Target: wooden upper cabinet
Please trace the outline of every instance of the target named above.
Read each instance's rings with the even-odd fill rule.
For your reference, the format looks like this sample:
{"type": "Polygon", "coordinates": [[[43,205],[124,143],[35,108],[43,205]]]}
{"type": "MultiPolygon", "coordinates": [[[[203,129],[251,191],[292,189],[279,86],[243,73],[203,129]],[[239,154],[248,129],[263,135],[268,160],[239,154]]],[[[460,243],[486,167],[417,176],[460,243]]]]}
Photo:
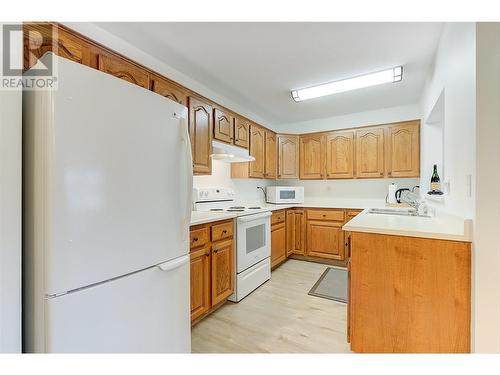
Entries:
{"type": "Polygon", "coordinates": [[[384,129],[381,127],[360,129],[356,131],[356,174],[358,178],[379,178],[384,176],[384,129]]]}
{"type": "Polygon", "coordinates": [[[71,60],[84,65],[90,65],[90,49],[88,43],[81,39],[72,35],[68,32],[50,24],[23,23],[24,63],[24,69],[28,69],[34,65],[40,57],[41,57],[47,52],[52,52],[57,55],[71,60]]]}
{"type": "Polygon", "coordinates": [[[136,85],[149,89],[149,73],[145,70],[125,60],[113,55],[105,53],[100,53],[98,57],[98,68],[99,70],[112,75],[136,85]]]}
{"type": "Polygon", "coordinates": [[[212,307],[228,298],[234,291],[234,277],[233,273],[234,269],[233,248],[233,240],[229,238],[229,240],[217,242],[212,245],[212,307]]]}
{"type": "Polygon", "coordinates": [[[211,174],[211,153],[212,147],[211,143],[212,139],[212,107],[199,99],[193,97],[189,97],[189,131],[192,148],[193,164],[193,172],[196,174],[211,174]]]}
{"type": "Polygon", "coordinates": [[[283,135],[277,135],[278,149],[278,166],[277,179],[299,179],[299,136],[283,135]]]}
{"type": "Polygon", "coordinates": [[[326,137],[326,176],[328,179],[343,178],[354,178],[354,131],[339,131],[330,133],[326,137]]]}
{"type": "Polygon", "coordinates": [[[249,147],[250,123],[246,120],[236,116],[234,123],[234,144],[241,147],[248,149],[249,147]]]}
{"type": "Polygon", "coordinates": [[[264,174],[265,178],[272,179],[276,179],[277,167],[277,163],[276,152],[277,148],[276,135],[275,133],[267,130],[265,130],[265,169],[264,174]]]}
{"type": "Polygon", "coordinates": [[[312,134],[310,135],[300,136],[300,179],[323,179],[325,176],[325,136],[323,135],[312,134]]]}
{"type": "Polygon", "coordinates": [[[413,121],[392,125],[388,125],[386,130],[387,134],[387,173],[388,177],[418,177],[420,174],[420,139],[419,135],[420,125],[420,121],[413,121]]]}
{"type": "Polygon", "coordinates": [[[255,157],[255,161],[249,162],[249,176],[257,178],[264,178],[265,168],[265,131],[262,127],[251,124],[250,127],[250,155],[255,157]]]}
{"type": "Polygon", "coordinates": [[[232,116],[220,109],[214,109],[214,138],[220,141],[228,143],[233,143],[234,120],[233,116],[232,116]]]}
{"type": "Polygon", "coordinates": [[[151,90],[154,92],[185,106],[187,106],[187,93],[180,88],[169,81],[163,78],[157,76],[153,76],[151,80],[151,90]]]}

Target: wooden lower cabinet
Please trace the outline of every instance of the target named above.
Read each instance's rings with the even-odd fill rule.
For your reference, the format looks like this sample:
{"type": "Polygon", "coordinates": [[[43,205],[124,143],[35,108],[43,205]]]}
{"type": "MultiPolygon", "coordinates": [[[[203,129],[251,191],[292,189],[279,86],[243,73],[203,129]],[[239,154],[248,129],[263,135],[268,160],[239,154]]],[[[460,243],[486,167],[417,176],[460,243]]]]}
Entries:
{"type": "Polygon", "coordinates": [[[211,223],[191,227],[191,249],[190,284],[191,306],[191,320],[194,321],[204,316],[227,299],[234,291],[234,278],[235,272],[233,226],[233,220],[211,223]]]}
{"type": "Polygon", "coordinates": [[[353,232],[351,244],[349,300],[349,323],[351,351],[363,353],[466,353],[470,351],[471,295],[471,256],[470,243],[464,242],[353,232]]]}
{"type": "Polygon", "coordinates": [[[342,222],[308,220],[307,221],[307,227],[306,232],[307,240],[306,255],[310,256],[336,260],[345,260],[344,251],[343,233],[342,228],[343,222],[342,222]]]}
{"type": "Polygon", "coordinates": [[[288,257],[293,254],[298,255],[305,255],[305,232],[304,209],[290,209],[286,211],[286,256],[288,257]]]}
{"type": "Polygon", "coordinates": [[[273,268],[285,261],[287,257],[286,240],[286,235],[285,212],[284,210],[283,210],[273,212],[272,218],[271,220],[272,224],[271,229],[271,268],[273,268]]]}
{"type": "Polygon", "coordinates": [[[212,247],[211,272],[212,300],[212,305],[216,305],[229,297],[234,292],[234,278],[233,276],[234,262],[233,239],[222,241],[213,244],[212,247]]]}
{"type": "Polygon", "coordinates": [[[191,319],[193,320],[203,315],[210,309],[211,305],[210,297],[211,289],[210,281],[211,279],[211,250],[209,245],[198,250],[192,251],[190,255],[191,258],[190,263],[190,287],[191,309],[191,319]]]}

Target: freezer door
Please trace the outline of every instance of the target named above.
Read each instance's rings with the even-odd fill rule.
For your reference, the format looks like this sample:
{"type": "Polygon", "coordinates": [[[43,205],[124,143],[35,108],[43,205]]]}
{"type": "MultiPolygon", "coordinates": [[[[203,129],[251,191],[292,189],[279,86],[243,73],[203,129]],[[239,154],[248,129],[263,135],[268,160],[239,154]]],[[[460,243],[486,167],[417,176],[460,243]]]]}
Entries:
{"type": "Polygon", "coordinates": [[[45,303],[46,315],[46,351],[53,353],[167,353],[190,353],[189,260],[188,256],[183,256],[175,260],[130,275],[58,297],[47,299],[45,303]]]}
{"type": "Polygon", "coordinates": [[[185,107],[152,92],[112,76],[62,58],[58,58],[58,89],[52,93],[53,121],[46,124],[47,176],[46,184],[47,198],[44,222],[38,226],[39,230],[47,228],[46,247],[46,295],[57,294],[113,278],[176,258],[189,252],[188,232],[191,208],[192,168],[185,107]]]}

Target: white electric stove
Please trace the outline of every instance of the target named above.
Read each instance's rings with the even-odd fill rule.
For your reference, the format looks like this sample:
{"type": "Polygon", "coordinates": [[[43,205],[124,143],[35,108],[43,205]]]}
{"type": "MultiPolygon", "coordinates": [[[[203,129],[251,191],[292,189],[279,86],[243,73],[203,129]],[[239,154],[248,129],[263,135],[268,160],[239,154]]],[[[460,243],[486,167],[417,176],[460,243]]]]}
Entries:
{"type": "Polygon", "coordinates": [[[235,284],[235,293],[228,298],[232,301],[238,302],[265,282],[270,279],[271,273],[270,261],[271,249],[271,226],[270,219],[271,213],[268,209],[254,205],[245,205],[240,202],[235,203],[237,198],[233,190],[226,188],[194,188],[193,193],[193,206],[195,211],[218,212],[232,212],[237,215],[235,231],[236,235],[235,284]]]}

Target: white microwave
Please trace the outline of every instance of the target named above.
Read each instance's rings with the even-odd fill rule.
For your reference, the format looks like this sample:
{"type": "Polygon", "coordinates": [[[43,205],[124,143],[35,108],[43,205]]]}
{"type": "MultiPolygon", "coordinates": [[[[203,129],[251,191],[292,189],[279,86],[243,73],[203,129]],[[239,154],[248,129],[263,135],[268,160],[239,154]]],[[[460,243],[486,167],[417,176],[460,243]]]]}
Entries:
{"type": "Polygon", "coordinates": [[[267,203],[282,204],[287,204],[291,203],[296,204],[300,204],[304,203],[304,187],[298,186],[294,187],[280,186],[270,186],[266,188],[266,199],[267,203]]]}

